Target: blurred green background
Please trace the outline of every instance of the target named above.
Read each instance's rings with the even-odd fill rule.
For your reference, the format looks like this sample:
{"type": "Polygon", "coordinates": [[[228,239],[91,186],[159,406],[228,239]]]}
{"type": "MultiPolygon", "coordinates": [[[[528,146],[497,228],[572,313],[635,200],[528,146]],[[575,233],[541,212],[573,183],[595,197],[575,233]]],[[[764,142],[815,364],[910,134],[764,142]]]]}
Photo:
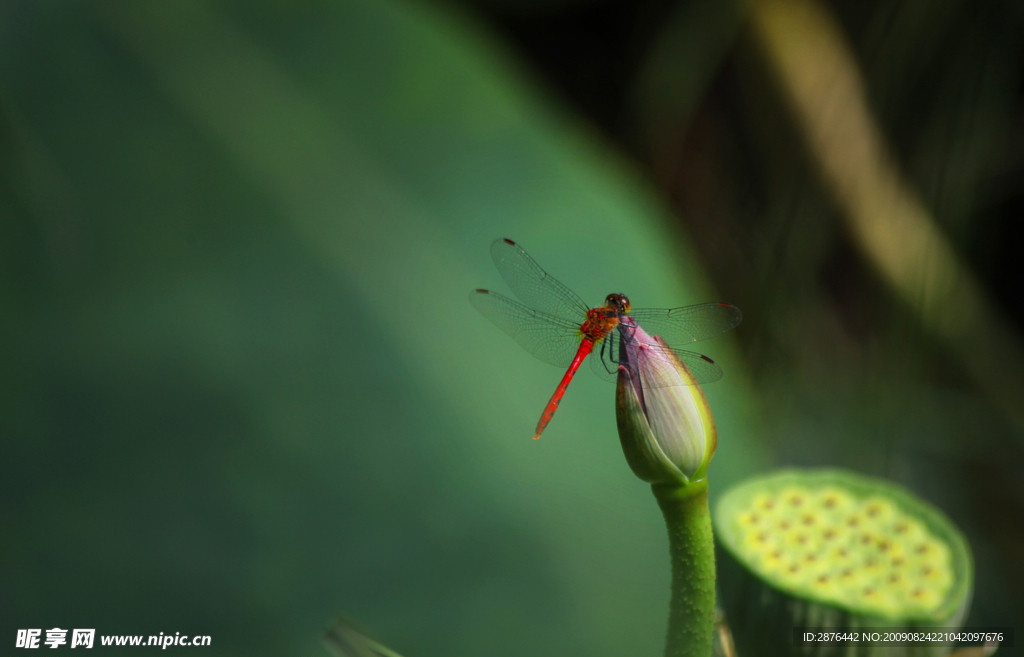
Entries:
{"type": "MultiPolygon", "coordinates": [[[[520,241],[548,271],[595,303],[610,291],[625,291],[637,306],[673,306],[721,299],[741,306],[746,320],[732,336],[700,345],[727,373],[706,390],[720,430],[712,490],[778,465],[834,465],[895,479],[946,511],[967,535],[977,558],[974,625],[1011,625],[1024,617],[1021,324],[1019,251],[1024,141],[1020,5],[1006,2],[866,3],[603,1],[422,3],[361,0],[293,5],[279,2],[50,2],[5,2],[0,10],[1,267],[0,456],[0,638],[11,650],[17,628],[95,628],[99,634],[208,634],[214,655],[323,655],[322,631],[342,612],[406,656],[660,655],[668,600],[667,540],[649,490],[627,470],[614,431],[613,388],[587,373],[578,377],[542,440],[528,438],[561,373],[531,358],[472,310],[465,297],[475,286],[504,290],[487,250],[497,236],[520,241]],[[918,243],[886,224],[861,224],[841,167],[816,154],[810,112],[783,91],[797,77],[770,48],[820,42],[798,62],[829,61],[828,53],[849,53],[871,121],[894,165],[882,177],[921,201],[927,268],[900,268],[918,243]],[[887,260],[874,245],[895,246],[887,260]]],[[[829,112],[830,86],[814,94],[829,112]]]]}

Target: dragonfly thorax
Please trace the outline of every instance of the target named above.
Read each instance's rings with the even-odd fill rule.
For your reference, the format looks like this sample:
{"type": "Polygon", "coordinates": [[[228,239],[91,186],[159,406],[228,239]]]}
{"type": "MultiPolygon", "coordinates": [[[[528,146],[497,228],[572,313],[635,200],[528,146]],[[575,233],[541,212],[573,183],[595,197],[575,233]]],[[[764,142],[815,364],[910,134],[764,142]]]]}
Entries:
{"type": "Polygon", "coordinates": [[[620,319],[630,312],[630,303],[627,296],[616,293],[606,296],[606,305],[590,309],[587,313],[586,319],[580,327],[580,333],[592,342],[597,342],[601,340],[618,324],[620,319]]]}

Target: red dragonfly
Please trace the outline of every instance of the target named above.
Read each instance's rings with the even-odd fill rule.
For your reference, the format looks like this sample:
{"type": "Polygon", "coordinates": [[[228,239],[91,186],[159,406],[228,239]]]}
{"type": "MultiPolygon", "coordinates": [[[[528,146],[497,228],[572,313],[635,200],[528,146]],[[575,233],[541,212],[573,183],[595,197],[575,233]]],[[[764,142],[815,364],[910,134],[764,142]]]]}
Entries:
{"type": "MultiPolygon", "coordinates": [[[[470,296],[470,301],[486,318],[512,337],[530,353],[541,360],[557,366],[569,366],[545,408],[536,427],[534,439],[539,438],[553,416],[569,384],[582,362],[597,347],[601,356],[591,360],[599,374],[613,377],[617,374],[622,341],[631,339],[631,330],[619,320],[628,317],[649,334],[658,335],[668,344],[683,344],[703,340],[732,329],[740,323],[742,315],[738,307],[723,303],[708,303],[669,309],[632,309],[627,296],[618,293],[608,294],[604,306],[590,307],[574,292],[544,271],[522,247],[509,239],[498,239],[491,245],[491,253],[499,272],[522,303],[487,289],[475,289],[470,296]]],[[[694,352],[671,348],[674,354],[690,372],[695,383],[711,382],[722,378],[721,368],[708,357],[694,352]]]]}

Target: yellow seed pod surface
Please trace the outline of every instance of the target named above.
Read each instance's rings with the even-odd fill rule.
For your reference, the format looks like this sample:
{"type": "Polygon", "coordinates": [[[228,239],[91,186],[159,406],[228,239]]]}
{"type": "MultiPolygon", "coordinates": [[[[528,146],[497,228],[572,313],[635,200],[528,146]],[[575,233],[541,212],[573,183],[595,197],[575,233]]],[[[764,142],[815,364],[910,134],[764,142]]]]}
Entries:
{"type": "Polygon", "coordinates": [[[715,522],[721,540],[739,561],[761,578],[786,593],[882,618],[941,618],[948,612],[950,599],[964,592],[955,586],[959,580],[970,579],[969,567],[969,553],[959,533],[936,511],[895,486],[839,471],[812,471],[808,473],[788,472],[747,483],[727,493],[716,510],[715,522]]]}

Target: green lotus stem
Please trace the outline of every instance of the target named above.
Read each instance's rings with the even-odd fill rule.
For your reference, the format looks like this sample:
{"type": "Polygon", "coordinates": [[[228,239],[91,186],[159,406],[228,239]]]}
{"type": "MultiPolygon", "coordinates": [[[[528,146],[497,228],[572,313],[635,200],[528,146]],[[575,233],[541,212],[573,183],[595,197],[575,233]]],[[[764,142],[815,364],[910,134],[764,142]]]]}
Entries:
{"type": "Polygon", "coordinates": [[[665,657],[709,657],[712,653],[715,612],[715,560],[714,545],[708,501],[707,479],[689,481],[686,485],[654,484],[652,489],[662,511],[668,530],[672,583],[665,657]]]}

